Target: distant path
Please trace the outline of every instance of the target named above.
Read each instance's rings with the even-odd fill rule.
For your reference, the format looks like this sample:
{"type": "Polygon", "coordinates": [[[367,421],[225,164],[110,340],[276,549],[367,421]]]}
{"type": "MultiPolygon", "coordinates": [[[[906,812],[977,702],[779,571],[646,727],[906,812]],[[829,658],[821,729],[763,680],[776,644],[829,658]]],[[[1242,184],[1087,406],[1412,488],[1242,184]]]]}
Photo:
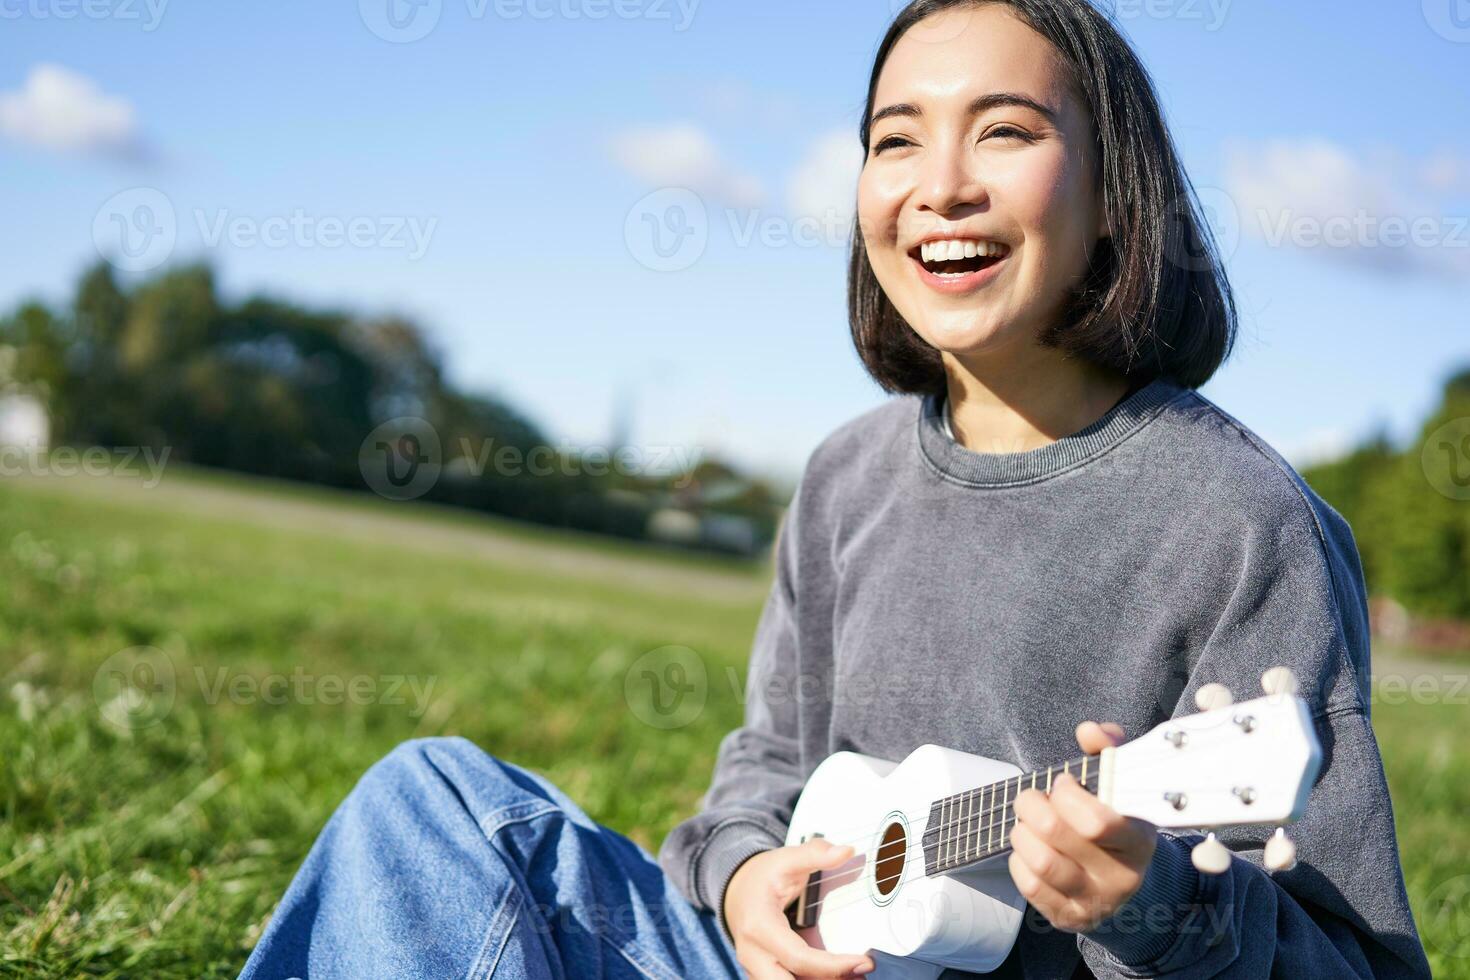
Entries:
{"type": "Polygon", "coordinates": [[[523,528],[498,526],[504,519],[487,518],[474,512],[425,504],[393,504],[348,491],[231,475],[180,475],[172,466],[161,481],[150,488],[140,478],[111,476],[11,477],[0,484],[26,490],[95,498],[124,506],[181,512],[241,523],[347,537],[366,544],[391,542],[391,547],[470,558],[593,581],[613,581],[645,590],[732,602],[758,602],[766,593],[769,579],[757,570],[720,569],[716,562],[656,553],[636,554],[639,544],[528,524],[523,528]]]}

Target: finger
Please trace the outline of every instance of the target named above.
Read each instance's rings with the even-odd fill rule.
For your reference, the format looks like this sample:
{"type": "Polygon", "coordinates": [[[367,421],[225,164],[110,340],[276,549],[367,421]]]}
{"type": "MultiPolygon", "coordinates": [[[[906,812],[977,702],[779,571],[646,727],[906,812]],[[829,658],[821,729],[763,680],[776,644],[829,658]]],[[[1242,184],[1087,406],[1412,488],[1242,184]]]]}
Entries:
{"type": "Polygon", "coordinates": [[[1085,924],[1085,911],[1082,905],[1057,891],[1035,874],[1018,854],[1013,852],[1009,859],[1010,873],[1019,893],[1058,928],[1068,931],[1080,931],[1077,927],[1085,924]]]}
{"type": "Polygon", "coordinates": [[[1012,830],[1011,841],[1013,849],[1029,870],[1060,893],[1069,896],[1079,894],[1088,886],[1089,878],[1085,870],[1068,856],[1053,848],[1041,840],[1024,824],[1019,824],[1012,830]]]}
{"type": "Polygon", "coordinates": [[[1093,721],[1085,721],[1076,728],[1076,737],[1079,745],[1084,753],[1091,755],[1099,754],[1106,748],[1114,747],[1122,743],[1125,737],[1123,729],[1118,725],[1111,723],[1100,724],[1093,721]]]}
{"type": "Polygon", "coordinates": [[[745,954],[739,960],[752,980],[797,980],[792,974],[780,966],[773,955],[763,952],[745,954]]]}
{"type": "MultiPolygon", "coordinates": [[[[1072,777],[1065,775],[1055,781],[1051,798],[1055,811],[1080,842],[1110,850],[1123,850],[1140,844],[1140,834],[1137,824],[1130,821],[1088,792],[1072,777]]],[[[1058,838],[1059,846],[1064,842],[1064,838],[1058,838]]]]}
{"type": "Polygon", "coordinates": [[[821,838],[815,838],[793,848],[785,849],[783,855],[787,862],[783,870],[792,871],[804,871],[825,870],[839,866],[853,856],[854,848],[850,845],[835,845],[821,838]]]}
{"type": "Polygon", "coordinates": [[[1099,845],[1080,836],[1069,821],[1063,818],[1063,808],[1069,809],[1073,799],[1068,790],[1086,794],[1069,775],[1056,776],[1050,795],[1027,791],[1018,796],[1015,805],[1018,831],[1023,824],[1042,842],[1064,854],[1089,872],[1104,856],[1099,845]]]}
{"type": "Polygon", "coordinates": [[[764,944],[776,957],[781,966],[800,976],[819,978],[841,978],[855,973],[866,974],[876,968],[871,958],[862,954],[837,954],[813,948],[794,932],[787,928],[776,931],[764,944]]]}

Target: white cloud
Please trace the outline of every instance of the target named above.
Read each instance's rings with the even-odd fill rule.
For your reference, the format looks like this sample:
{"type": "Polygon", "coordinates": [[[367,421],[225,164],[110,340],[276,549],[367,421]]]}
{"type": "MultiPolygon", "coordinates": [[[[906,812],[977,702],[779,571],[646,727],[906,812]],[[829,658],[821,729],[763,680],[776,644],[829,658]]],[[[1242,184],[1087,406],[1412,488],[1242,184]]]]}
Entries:
{"type": "Polygon", "coordinates": [[[1312,139],[1230,147],[1227,151],[1226,179],[1228,192],[1237,207],[1243,231],[1273,246],[1302,248],[1346,264],[1392,274],[1429,274],[1462,280],[1470,277],[1470,214],[1450,211],[1447,192],[1458,177],[1457,162],[1441,160],[1411,162],[1383,155],[1370,162],[1327,140],[1312,139]]]}
{"type": "Polygon", "coordinates": [[[846,229],[852,222],[855,211],[858,178],[863,164],[862,146],[855,135],[847,130],[835,130],[815,139],[789,178],[787,186],[787,205],[794,218],[805,217],[846,229]]]}
{"type": "Polygon", "coordinates": [[[704,130],[694,124],[674,124],[660,127],[647,127],[620,133],[611,140],[609,149],[614,160],[632,175],[657,188],[682,187],[731,207],[754,208],[763,202],[766,193],[759,179],[740,171],[722,158],[713,141],[704,130]]]}
{"type": "Polygon", "coordinates": [[[59,65],[40,64],[33,67],[20,90],[0,94],[0,133],[18,142],[60,152],[107,156],[136,156],[141,147],[134,108],[126,99],[105,93],[90,79],[59,65]]]}

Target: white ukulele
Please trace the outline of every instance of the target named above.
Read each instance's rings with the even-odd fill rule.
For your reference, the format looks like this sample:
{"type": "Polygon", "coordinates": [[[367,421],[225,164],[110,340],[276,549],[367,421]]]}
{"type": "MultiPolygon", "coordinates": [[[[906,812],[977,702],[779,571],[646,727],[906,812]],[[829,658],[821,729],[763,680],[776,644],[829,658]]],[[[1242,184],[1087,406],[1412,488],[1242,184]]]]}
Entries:
{"type": "MultiPolygon", "coordinates": [[[[1012,883],[1006,859],[1015,797],[1026,788],[1048,791],[1054,775],[1069,773],[1116,811],[1169,829],[1288,823],[1301,815],[1321,764],[1321,750],[1307,706],[1296,695],[1296,678],[1279,666],[1261,678],[1268,696],[1232,706],[1230,693],[1218,683],[1202,687],[1195,697],[1202,713],[1166,722],[1139,739],[1092,756],[1027,774],[1007,763],[931,745],[920,746],[899,764],[845,751],[829,756],[811,775],[794,810],[786,843],[791,846],[817,836],[856,848],[852,859],[837,869],[813,874],[804,892],[788,911],[793,924],[811,945],[842,953],[872,953],[878,980],[933,980],[947,967],[984,974],[1004,961],[1019,934],[1025,902],[1012,883]]],[[[1224,873],[1231,853],[1211,834],[1193,850],[1194,863],[1203,873],[1224,873]]],[[[1284,870],[1295,863],[1295,847],[1279,828],[1267,845],[1263,860],[1270,870],[1284,870]]]]}

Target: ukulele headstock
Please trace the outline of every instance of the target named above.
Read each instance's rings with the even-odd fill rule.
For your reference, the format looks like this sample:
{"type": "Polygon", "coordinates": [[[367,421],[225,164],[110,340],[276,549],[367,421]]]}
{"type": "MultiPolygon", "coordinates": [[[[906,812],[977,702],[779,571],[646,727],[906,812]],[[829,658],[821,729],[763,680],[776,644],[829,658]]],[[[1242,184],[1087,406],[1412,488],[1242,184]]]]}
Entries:
{"type": "MultiPolygon", "coordinates": [[[[1219,826],[1287,823],[1301,817],[1321,765],[1322,753],[1308,705],[1296,694],[1296,680],[1289,670],[1277,667],[1262,677],[1267,696],[1232,705],[1228,690],[1213,684],[1200,689],[1195,701],[1206,711],[1164,722],[1140,738],[1111,750],[1112,758],[1100,794],[1116,811],[1168,828],[1214,828],[1219,826]]],[[[1273,841],[1280,864],[1288,867],[1295,855],[1285,855],[1289,843],[1280,832],[1273,841]]],[[[1221,855],[1212,848],[1195,862],[1219,865],[1221,855]]],[[[1211,834],[1210,843],[1224,853],[1211,834]]]]}

